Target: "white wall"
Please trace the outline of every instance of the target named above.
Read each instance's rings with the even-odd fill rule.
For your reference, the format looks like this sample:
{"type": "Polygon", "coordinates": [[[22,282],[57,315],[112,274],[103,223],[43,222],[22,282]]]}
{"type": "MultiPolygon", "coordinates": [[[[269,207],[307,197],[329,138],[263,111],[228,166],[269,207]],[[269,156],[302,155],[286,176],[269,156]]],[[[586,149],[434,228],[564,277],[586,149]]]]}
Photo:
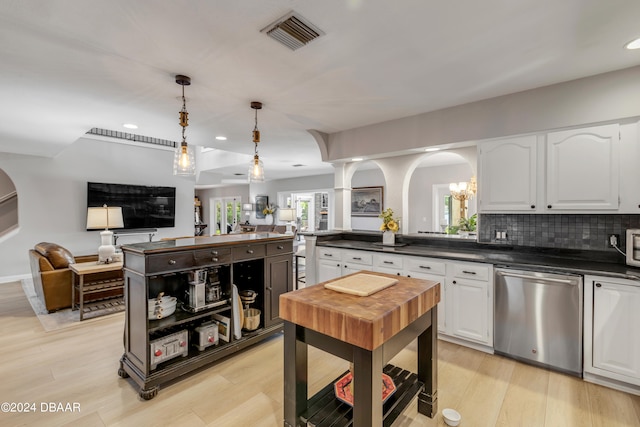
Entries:
{"type": "Polygon", "coordinates": [[[322,153],[327,153],[323,160],[330,161],[349,159],[358,156],[376,156],[391,152],[430,146],[501,137],[601,122],[611,121],[640,116],[640,66],[608,73],[458,106],[330,134],[326,149],[321,148],[322,153]]]}
{"type": "MultiPolygon", "coordinates": [[[[50,158],[0,153],[0,169],[4,170],[15,184],[19,199],[19,227],[17,232],[0,244],[0,279],[10,277],[30,274],[28,251],[36,244],[43,241],[58,243],[77,255],[96,253],[100,242],[99,231],[86,231],[86,194],[88,181],[144,185],[176,186],[176,228],[161,228],[154,239],[193,234],[193,213],[194,179],[172,176],[173,151],[81,138],[54,158],[50,158]]],[[[145,241],[144,237],[121,237],[117,243],[124,244],[145,241]]]]}

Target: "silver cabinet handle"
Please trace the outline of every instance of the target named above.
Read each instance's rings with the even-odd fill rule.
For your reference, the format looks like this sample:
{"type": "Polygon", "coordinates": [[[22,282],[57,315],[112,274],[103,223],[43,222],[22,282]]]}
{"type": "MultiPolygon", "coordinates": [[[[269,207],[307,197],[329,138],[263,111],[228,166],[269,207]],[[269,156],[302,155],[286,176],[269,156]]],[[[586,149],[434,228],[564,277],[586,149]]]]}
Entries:
{"type": "Polygon", "coordinates": [[[216,250],[212,250],[211,253],[213,255],[218,255],[218,251],[216,250]]]}
{"type": "Polygon", "coordinates": [[[281,245],[278,245],[277,248],[279,250],[281,250],[285,248],[281,245]]]}
{"type": "Polygon", "coordinates": [[[255,253],[253,252],[255,251],[250,249],[246,251],[246,253],[251,254],[255,253]]]}
{"type": "Polygon", "coordinates": [[[176,260],[171,259],[171,260],[168,261],[169,266],[170,265],[174,265],[176,264],[176,260]]]}
{"type": "Polygon", "coordinates": [[[218,260],[218,258],[217,257],[213,257],[212,260],[213,262],[217,262],[218,260]]]}

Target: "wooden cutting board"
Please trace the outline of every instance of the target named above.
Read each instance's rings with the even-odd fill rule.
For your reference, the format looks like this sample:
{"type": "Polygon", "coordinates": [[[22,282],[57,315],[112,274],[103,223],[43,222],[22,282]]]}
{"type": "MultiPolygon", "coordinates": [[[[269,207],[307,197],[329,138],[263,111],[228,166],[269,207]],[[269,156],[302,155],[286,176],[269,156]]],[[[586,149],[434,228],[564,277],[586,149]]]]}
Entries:
{"type": "Polygon", "coordinates": [[[398,281],[397,279],[361,273],[359,273],[325,284],[325,288],[344,293],[360,296],[369,296],[381,290],[396,284],[398,281]]]}

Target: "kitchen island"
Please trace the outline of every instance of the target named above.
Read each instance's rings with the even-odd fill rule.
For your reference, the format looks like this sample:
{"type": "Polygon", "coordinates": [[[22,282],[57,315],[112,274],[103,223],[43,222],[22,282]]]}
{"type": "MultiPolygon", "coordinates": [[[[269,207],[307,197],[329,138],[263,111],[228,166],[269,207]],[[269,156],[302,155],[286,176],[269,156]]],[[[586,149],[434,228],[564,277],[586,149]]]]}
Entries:
{"type": "MultiPolygon", "coordinates": [[[[440,300],[440,283],[431,281],[390,275],[366,271],[340,279],[356,281],[362,273],[397,280],[396,284],[367,296],[358,296],[326,289],[323,283],[280,295],[280,316],[285,320],[284,365],[284,380],[285,394],[284,413],[286,426],[297,426],[306,423],[316,424],[318,420],[309,421],[316,415],[317,398],[307,399],[307,345],[311,345],[353,363],[354,391],[353,411],[343,403],[342,416],[352,418],[354,427],[383,426],[383,416],[386,424],[390,424],[417,393],[419,412],[433,418],[437,412],[437,305],[440,300]],[[389,399],[383,408],[380,383],[384,367],[390,359],[417,337],[418,338],[417,377],[412,387],[404,387],[414,392],[410,395],[399,393],[391,404],[389,399]]],[[[332,384],[327,387],[332,392],[332,384]]]]}
{"type": "Polygon", "coordinates": [[[218,236],[189,238],[124,245],[124,272],[125,318],[124,351],[118,372],[121,377],[131,377],[140,388],[139,394],[142,399],[149,400],[156,396],[160,385],[182,377],[282,331],[283,323],[278,311],[279,295],[293,290],[293,237],[276,233],[247,233],[218,236]],[[253,310],[258,313],[255,325],[250,326],[244,323],[239,296],[246,292],[254,296],[250,303],[253,310]],[[173,302],[172,312],[159,304],[163,297],[173,302]],[[196,299],[198,286],[203,290],[201,297],[196,299]]]}

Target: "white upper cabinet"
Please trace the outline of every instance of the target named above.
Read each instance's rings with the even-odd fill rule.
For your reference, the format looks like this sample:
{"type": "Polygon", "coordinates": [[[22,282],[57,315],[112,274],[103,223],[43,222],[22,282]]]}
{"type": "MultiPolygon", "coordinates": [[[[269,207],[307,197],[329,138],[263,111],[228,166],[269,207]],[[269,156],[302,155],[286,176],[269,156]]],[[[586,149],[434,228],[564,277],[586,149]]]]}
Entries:
{"type": "MultiPolygon", "coordinates": [[[[640,204],[631,196],[621,210],[620,199],[620,124],[611,124],[549,133],[545,135],[533,135],[478,143],[478,210],[483,213],[502,212],[559,213],[616,212],[631,211],[640,204]]],[[[626,193],[637,194],[638,186],[630,183],[626,193]]],[[[629,152],[630,157],[635,157],[629,152]]]]}
{"type": "Polygon", "coordinates": [[[617,210],[619,203],[619,139],[620,132],[618,123],[587,128],[548,133],[546,146],[547,158],[546,209],[551,210],[617,210]]]}
{"type": "Polygon", "coordinates": [[[478,194],[479,200],[478,211],[483,212],[520,211],[534,211],[537,206],[537,175],[536,171],[538,154],[537,136],[533,135],[483,143],[478,145],[478,194]]]}

